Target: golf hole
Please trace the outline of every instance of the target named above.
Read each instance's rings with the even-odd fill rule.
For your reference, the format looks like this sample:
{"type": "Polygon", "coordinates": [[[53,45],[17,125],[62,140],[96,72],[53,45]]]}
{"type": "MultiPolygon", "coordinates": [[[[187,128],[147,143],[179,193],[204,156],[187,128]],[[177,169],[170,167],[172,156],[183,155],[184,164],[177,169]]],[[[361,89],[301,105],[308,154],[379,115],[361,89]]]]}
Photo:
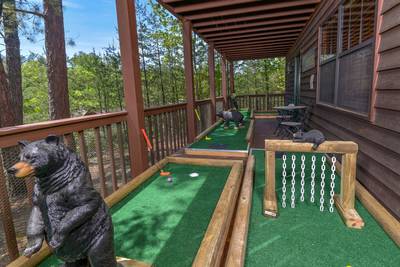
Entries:
{"type": "Polygon", "coordinates": [[[190,176],[190,177],[195,178],[193,177],[198,177],[199,175],[200,174],[193,172],[195,173],[191,173],[190,176]]]}

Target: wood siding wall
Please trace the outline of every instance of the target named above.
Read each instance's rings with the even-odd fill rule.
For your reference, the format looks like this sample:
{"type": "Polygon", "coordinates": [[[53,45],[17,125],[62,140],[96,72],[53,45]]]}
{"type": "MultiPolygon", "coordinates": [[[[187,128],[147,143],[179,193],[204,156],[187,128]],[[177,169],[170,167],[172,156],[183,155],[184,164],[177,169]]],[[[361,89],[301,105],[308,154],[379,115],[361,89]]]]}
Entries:
{"type": "MultiPolygon", "coordinates": [[[[371,119],[365,118],[346,112],[316,104],[317,68],[301,73],[301,102],[312,107],[312,111],[308,123],[308,127],[322,130],[329,140],[351,140],[359,143],[357,178],[395,217],[400,218],[400,62],[400,0],[383,0],[380,10],[381,20],[377,28],[376,67],[376,80],[372,96],[371,119]],[[310,77],[314,73],[314,90],[310,90],[310,77]]],[[[296,55],[305,53],[311,47],[318,48],[318,28],[331,13],[335,11],[340,1],[336,0],[327,0],[322,2],[314,15],[290,52],[287,58],[288,62],[293,59],[296,55]]],[[[286,89],[287,99],[290,99],[293,94],[293,78],[287,73],[287,85],[286,89]]]]}

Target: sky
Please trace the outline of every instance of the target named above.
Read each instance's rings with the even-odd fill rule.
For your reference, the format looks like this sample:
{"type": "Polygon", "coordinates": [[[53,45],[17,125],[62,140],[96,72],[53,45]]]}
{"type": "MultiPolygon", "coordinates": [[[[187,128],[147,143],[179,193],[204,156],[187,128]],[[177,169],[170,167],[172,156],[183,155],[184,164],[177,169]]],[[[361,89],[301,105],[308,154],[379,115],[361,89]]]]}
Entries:
{"type": "MultiPolygon", "coordinates": [[[[117,20],[116,15],[115,0],[63,0],[64,12],[64,22],[66,39],[72,38],[76,45],[66,47],[67,55],[71,56],[79,51],[90,52],[94,49],[98,51],[112,43],[117,47],[119,46],[117,36],[117,20]]],[[[21,36],[21,55],[27,55],[31,52],[43,54],[44,50],[44,36],[37,36],[37,43],[32,43],[21,36]]]]}

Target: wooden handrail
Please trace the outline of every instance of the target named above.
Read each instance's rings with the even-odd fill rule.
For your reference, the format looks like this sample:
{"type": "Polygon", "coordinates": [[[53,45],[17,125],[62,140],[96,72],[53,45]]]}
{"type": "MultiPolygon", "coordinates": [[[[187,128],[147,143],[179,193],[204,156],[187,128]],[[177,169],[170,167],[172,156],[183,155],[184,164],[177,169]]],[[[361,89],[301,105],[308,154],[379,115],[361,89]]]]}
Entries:
{"type": "Polygon", "coordinates": [[[76,132],[124,121],[126,120],[127,113],[126,111],[117,112],[92,115],[56,120],[43,122],[23,125],[0,128],[0,149],[17,145],[19,140],[28,140],[32,141],[44,138],[50,134],[61,135],[70,134],[68,133],[76,132]]]}
{"type": "Polygon", "coordinates": [[[146,117],[147,116],[152,115],[156,115],[162,113],[175,111],[177,110],[186,108],[187,103],[185,101],[184,103],[174,104],[173,104],[162,106],[147,108],[146,108],[144,112],[146,117]]]}

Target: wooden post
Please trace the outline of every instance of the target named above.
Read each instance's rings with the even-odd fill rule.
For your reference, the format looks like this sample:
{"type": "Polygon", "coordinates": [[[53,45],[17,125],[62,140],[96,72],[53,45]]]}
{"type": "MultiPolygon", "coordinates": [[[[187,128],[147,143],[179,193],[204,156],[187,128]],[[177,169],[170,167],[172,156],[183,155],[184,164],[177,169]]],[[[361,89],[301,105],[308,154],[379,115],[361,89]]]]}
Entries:
{"type": "Polygon", "coordinates": [[[188,140],[188,143],[192,143],[195,139],[196,134],[195,111],[194,112],[195,104],[194,86],[193,77],[193,66],[192,43],[192,25],[190,21],[184,19],[183,24],[183,37],[184,57],[185,79],[186,94],[187,100],[187,116],[188,132],[187,136],[188,140]]]}
{"type": "Polygon", "coordinates": [[[209,81],[210,94],[211,104],[211,120],[212,124],[216,122],[216,100],[215,79],[215,62],[214,45],[213,43],[209,43],[208,48],[208,53],[209,81]]]}
{"type": "Polygon", "coordinates": [[[266,151],[265,164],[266,171],[264,193],[264,214],[265,216],[276,217],[277,215],[277,201],[275,187],[275,151],[266,151]]]}
{"type": "Polygon", "coordinates": [[[235,93],[234,84],[234,65],[233,61],[230,61],[230,92],[231,94],[235,93]]]}
{"type": "Polygon", "coordinates": [[[342,167],[341,174],[342,172],[341,183],[341,190],[340,199],[341,205],[345,210],[350,209],[354,209],[355,195],[356,170],[357,153],[350,153],[342,155],[342,167]]]}
{"type": "Polygon", "coordinates": [[[227,97],[227,75],[226,64],[226,60],[224,56],[222,54],[221,57],[221,90],[223,98],[223,104],[224,110],[226,110],[228,106],[227,97]]]}
{"type": "Polygon", "coordinates": [[[139,58],[138,44],[136,24],[136,19],[135,2],[130,0],[118,0],[116,3],[117,14],[122,66],[123,77],[124,83],[125,107],[128,113],[127,118],[130,159],[131,172],[133,176],[136,176],[148,168],[148,159],[145,141],[140,130],[144,127],[144,112],[143,99],[141,87],[141,78],[139,58]]]}

